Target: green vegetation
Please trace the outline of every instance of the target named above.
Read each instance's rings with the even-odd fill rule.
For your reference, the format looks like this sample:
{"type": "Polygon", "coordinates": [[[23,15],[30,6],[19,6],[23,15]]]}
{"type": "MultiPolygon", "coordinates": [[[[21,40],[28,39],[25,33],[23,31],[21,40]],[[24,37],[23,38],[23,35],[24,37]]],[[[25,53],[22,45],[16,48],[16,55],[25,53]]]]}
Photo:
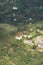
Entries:
{"type": "MultiPolygon", "coordinates": [[[[37,43],[33,41],[35,37],[40,36],[42,36],[43,38],[43,0],[0,0],[0,65],[43,65],[43,52],[38,50],[39,49],[37,43]],[[24,38],[17,40],[19,39],[14,38],[17,36],[21,36],[19,35],[31,35],[33,36],[29,38],[27,37],[22,37],[24,38]],[[29,45],[24,43],[24,40],[31,40],[34,45],[29,45]]],[[[43,51],[43,48],[42,49],[43,51]]]]}
{"type": "MultiPolygon", "coordinates": [[[[17,34],[17,32],[20,32],[20,28],[18,26],[10,25],[9,24],[0,24],[0,65],[34,65],[35,64],[35,65],[43,65],[43,52],[38,52],[38,51],[36,51],[37,46],[30,46],[23,43],[24,38],[22,40],[17,40],[15,39],[15,36],[17,34]],[[34,51],[32,50],[31,49],[34,49],[34,51]],[[19,29],[19,30],[18,29],[19,29]],[[29,49],[30,49],[30,50],[29,49]]],[[[26,32],[29,32],[25,34],[30,34],[31,33],[33,37],[32,38],[33,38],[37,35],[39,34],[39,35],[43,35],[43,34],[39,34],[40,32],[36,32],[38,28],[39,29],[40,27],[43,26],[43,24],[42,23],[28,24],[28,25],[25,25],[25,30],[26,32]],[[32,31],[30,29],[32,29],[32,31]]],[[[42,29],[40,29],[41,31],[42,29]]],[[[23,32],[23,30],[21,30],[23,32]]]]}

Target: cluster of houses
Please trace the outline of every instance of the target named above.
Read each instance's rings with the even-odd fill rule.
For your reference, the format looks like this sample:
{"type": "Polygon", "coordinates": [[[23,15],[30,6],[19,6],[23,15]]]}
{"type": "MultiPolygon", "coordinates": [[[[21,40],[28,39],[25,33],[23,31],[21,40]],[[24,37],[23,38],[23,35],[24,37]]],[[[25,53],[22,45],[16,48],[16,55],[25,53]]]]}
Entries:
{"type": "Polygon", "coordinates": [[[31,38],[33,36],[31,35],[17,35],[19,36],[15,36],[15,39],[21,40],[23,37],[26,38],[31,38]]]}
{"type": "MultiPolygon", "coordinates": [[[[25,38],[23,42],[25,43],[23,44],[33,45],[34,43],[37,44],[39,45],[37,46],[43,48],[43,37],[41,36],[37,36],[31,40],[29,38],[33,37],[32,36],[32,34],[28,35],[22,34],[23,35],[19,35],[15,36],[15,39],[19,40],[23,39],[23,36],[25,38]],[[26,39],[27,38],[29,39],[26,39]]],[[[13,10],[18,10],[18,7],[13,7],[13,10]]],[[[40,31],[38,28],[37,32],[43,33],[43,31],[40,31]]],[[[32,20],[32,18],[29,18],[29,20],[32,20]]],[[[15,16],[15,14],[12,15],[15,16]]],[[[16,19],[13,20],[16,21],[16,19]]],[[[29,30],[32,31],[32,29],[29,30]]]]}
{"type": "Polygon", "coordinates": [[[23,36],[25,38],[23,42],[24,44],[31,45],[35,45],[33,44],[38,45],[38,47],[43,48],[43,36],[36,36],[36,37],[32,39],[29,39],[30,38],[33,36],[31,35],[17,35],[19,36],[15,36],[15,39],[19,40],[23,39],[23,36]],[[27,37],[28,39],[26,39],[27,37]]]}

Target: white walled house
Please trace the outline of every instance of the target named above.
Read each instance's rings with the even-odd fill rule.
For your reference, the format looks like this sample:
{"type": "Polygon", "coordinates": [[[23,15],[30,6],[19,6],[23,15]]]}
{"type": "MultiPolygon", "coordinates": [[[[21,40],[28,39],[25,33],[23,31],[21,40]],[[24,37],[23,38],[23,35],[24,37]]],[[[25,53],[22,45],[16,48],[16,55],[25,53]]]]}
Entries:
{"type": "Polygon", "coordinates": [[[15,39],[20,40],[22,39],[22,36],[16,36],[15,39]]]}
{"type": "Polygon", "coordinates": [[[24,35],[22,36],[26,38],[27,36],[28,35],[24,35]]]}
{"type": "Polygon", "coordinates": [[[14,11],[15,10],[19,9],[17,7],[13,7],[14,11]]]}
{"type": "Polygon", "coordinates": [[[16,38],[15,39],[21,40],[23,37],[26,38],[31,38],[33,36],[31,35],[18,35],[14,37],[16,38]]]}
{"type": "Polygon", "coordinates": [[[23,37],[28,38],[26,37],[30,38],[33,36],[31,35],[23,35],[23,37]]]}
{"type": "Polygon", "coordinates": [[[31,40],[24,40],[24,44],[31,45],[33,45],[31,40]]]}
{"type": "Polygon", "coordinates": [[[33,35],[28,35],[28,38],[31,38],[32,36],[33,35]]]}
{"type": "Polygon", "coordinates": [[[37,37],[33,38],[33,41],[36,43],[40,42],[38,41],[41,40],[41,36],[35,36],[37,37]]]}
{"type": "Polygon", "coordinates": [[[12,19],[15,21],[16,21],[16,19],[12,19]]]}
{"type": "Polygon", "coordinates": [[[40,32],[39,28],[38,30],[37,28],[37,32],[40,32]]]}

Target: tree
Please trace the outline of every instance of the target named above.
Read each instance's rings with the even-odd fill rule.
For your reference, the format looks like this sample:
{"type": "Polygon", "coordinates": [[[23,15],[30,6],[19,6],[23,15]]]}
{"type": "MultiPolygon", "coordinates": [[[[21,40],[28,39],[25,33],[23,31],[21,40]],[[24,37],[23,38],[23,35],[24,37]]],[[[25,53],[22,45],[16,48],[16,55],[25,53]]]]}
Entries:
{"type": "Polygon", "coordinates": [[[17,22],[19,25],[20,22],[25,23],[33,22],[35,20],[43,20],[43,0],[41,1],[42,0],[37,1],[39,0],[3,0],[5,1],[1,0],[0,1],[0,22],[6,23],[15,24],[16,26],[17,22]],[[14,10],[13,7],[18,7],[18,10],[14,10]],[[17,19],[15,22],[14,19],[17,19]],[[12,15],[15,14],[15,16],[12,15]],[[30,21],[30,19],[31,19],[31,20],[30,21]]]}

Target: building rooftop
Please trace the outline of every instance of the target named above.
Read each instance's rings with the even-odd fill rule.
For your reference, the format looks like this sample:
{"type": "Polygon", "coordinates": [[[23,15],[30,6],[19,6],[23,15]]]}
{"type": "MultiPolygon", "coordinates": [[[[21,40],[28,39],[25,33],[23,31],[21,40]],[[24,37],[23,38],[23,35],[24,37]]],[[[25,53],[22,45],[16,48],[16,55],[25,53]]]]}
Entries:
{"type": "Polygon", "coordinates": [[[15,10],[19,9],[17,7],[13,7],[14,11],[15,10]]]}
{"type": "Polygon", "coordinates": [[[32,44],[32,41],[30,40],[24,40],[24,43],[30,45],[32,44]]]}

